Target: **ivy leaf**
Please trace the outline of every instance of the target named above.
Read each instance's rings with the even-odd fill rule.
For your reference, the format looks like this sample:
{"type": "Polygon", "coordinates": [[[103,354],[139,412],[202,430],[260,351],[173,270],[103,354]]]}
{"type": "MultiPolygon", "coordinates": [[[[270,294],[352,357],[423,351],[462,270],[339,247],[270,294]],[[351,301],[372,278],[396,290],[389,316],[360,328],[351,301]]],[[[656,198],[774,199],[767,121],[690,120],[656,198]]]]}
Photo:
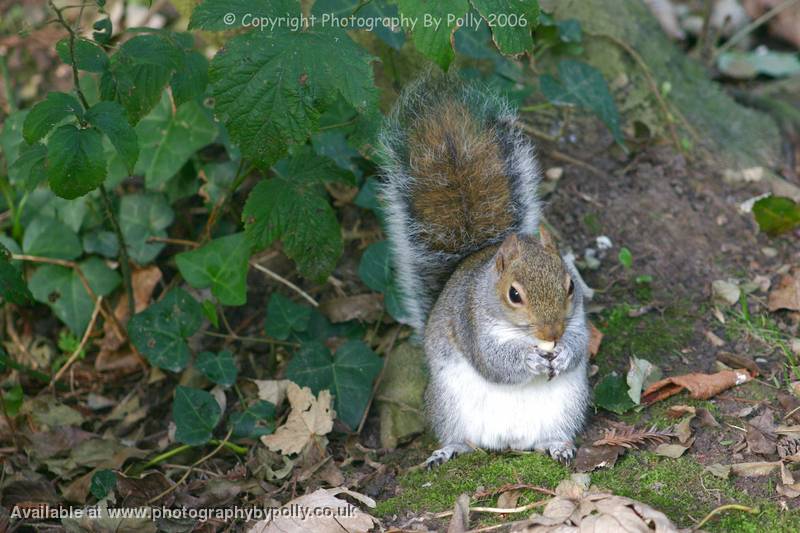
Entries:
{"type": "Polygon", "coordinates": [[[190,352],[186,339],[200,327],[203,312],[200,304],[182,289],[173,289],[162,300],[151,305],[143,311],[133,316],[129,323],[128,330],[132,343],[154,366],[176,372],[182,370],[188,364],[190,352]]]}
{"type": "Polygon", "coordinates": [[[99,500],[101,500],[107,496],[116,486],[117,476],[112,470],[104,469],[95,472],[92,476],[90,487],[90,492],[99,500]]]}
{"type": "Polygon", "coordinates": [[[623,145],[622,133],[620,127],[620,118],[616,105],[605,80],[600,72],[589,65],[580,61],[570,60],[563,60],[558,63],[559,81],[546,73],[540,77],[540,87],[543,94],[552,104],[562,106],[577,106],[594,113],[605,123],[618,143],[623,145]]]}
{"type": "Polygon", "coordinates": [[[318,342],[304,343],[299,351],[290,362],[286,370],[286,376],[299,385],[310,387],[315,394],[322,390],[328,389],[335,397],[335,407],[338,417],[352,430],[357,429],[371,396],[373,382],[382,368],[383,362],[366,344],[359,340],[350,340],[339,348],[333,358],[324,344],[318,342]]]}
{"type": "Polygon", "coordinates": [[[252,20],[264,17],[285,15],[290,13],[299,15],[297,2],[290,0],[261,0],[257,3],[250,0],[205,0],[192,11],[188,29],[201,29],[215,31],[223,31],[238,28],[243,24],[243,19],[246,15],[250,15],[252,20]],[[233,20],[226,18],[226,15],[233,15],[233,20]]]}
{"type": "Polygon", "coordinates": [[[402,322],[405,315],[403,309],[400,290],[397,284],[391,262],[390,249],[388,241],[380,241],[369,246],[362,255],[358,270],[359,276],[368,287],[384,294],[384,304],[388,312],[397,320],[402,322]]]}
{"type": "Polygon", "coordinates": [[[25,117],[23,125],[23,137],[28,144],[32,144],[46,136],[53,128],[57,124],[69,116],[73,115],[79,118],[83,117],[83,108],[76,98],[71,95],[61,92],[49,92],[45,100],[33,106],[25,117]]]}
{"type": "Polygon", "coordinates": [[[136,132],[131,126],[126,118],[124,109],[118,103],[109,101],[101,101],[90,108],[86,114],[86,120],[105,134],[112,143],[125,164],[129,173],[133,172],[139,153],[138,139],[136,132]]]}
{"type": "Polygon", "coordinates": [[[468,0],[438,0],[434,1],[422,0],[397,0],[401,15],[418,20],[412,36],[415,46],[422,54],[436,62],[443,70],[447,70],[455,55],[453,48],[454,33],[458,28],[455,20],[464,16],[469,10],[468,0]]]}
{"type": "Polygon", "coordinates": [[[596,386],[594,392],[594,401],[597,406],[620,415],[636,406],[628,393],[628,386],[625,378],[615,373],[611,373],[603,378],[596,386]]]}
{"type": "Polygon", "coordinates": [[[273,403],[263,400],[258,400],[241,411],[235,412],[231,414],[229,419],[230,425],[233,429],[232,436],[236,438],[256,438],[273,433],[274,429],[275,407],[273,403]]]}
{"type": "Polygon", "coordinates": [[[191,286],[198,288],[211,288],[211,292],[224,305],[236,306],[246,304],[246,281],[248,269],[248,261],[250,257],[250,243],[244,232],[215,239],[197,249],[176,255],[176,263],[182,275],[191,286]]]}
{"type": "Polygon", "coordinates": [[[232,38],[212,61],[209,75],[213,90],[216,112],[246,157],[270,165],[285,154],[289,145],[303,143],[318,126],[321,105],[329,103],[339,96],[360,112],[372,108],[377,102],[370,56],[342,30],[318,25],[306,31],[296,32],[283,28],[268,32],[252,32],[232,38]]]}
{"type": "Polygon", "coordinates": [[[174,221],[174,213],[163,194],[157,193],[141,193],[137,194],[124,195],[120,201],[119,220],[123,235],[125,239],[130,257],[139,265],[143,265],[153,261],[164,247],[164,243],[146,241],[151,237],[167,237],[165,229],[174,221]]]}
{"type": "Polygon", "coordinates": [[[491,28],[493,40],[500,51],[505,54],[514,55],[533,50],[532,30],[537,26],[539,11],[538,0],[470,0],[483,17],[488,26],[490,22],[494,24],[491,28]]]}
{"type": "MultiPolygon", "coordinates": [[[[94,307],[94,302],[87,292],[81,279],[73,269],[55,265],[47,264],[40,267],[34,272],[29,281],[29,286],[33,295],[36,300],[49,306],[57,317],[76,335],[82,336],[90,320],[94,307]]],[[[99,257],[91,257],[78,265],[94,294],[107,296],[120,284],[120,276],[114,271],[108,268],[99,257]]]]}
{"type": "MultiPolygon", "coordinates": [[[[74,42],[74,53],[76,62],[78,69],[90,72],[98,73],[103,71],[108,68],[109,62],[108,56],[103,49],[87,39],[81,38],[77,38],[74,42]]],[[[69,38],[63,38],[56,45],[56,51],[62,61],[68,65],[72,65],[72,60],[69,47],[69,38]]]]}
{"type": "Polygon", "coordinates": [[[26,228],[23,237],[22,248],[26,254],[38,256],[69,260],[75,259],[81,255],[82,251],[81,244],[77,234],[66,225],[52,217],[41,215],[33,219],[26,228]]]}
{"type": "Polygon", "coordinates": [[[24,305],[31,302],[33,297],[24,280],[21,273],[10,261],[10,252],[0,243],[0,298],[8,302],[24,305]]]}
{"type": "Polygon", "coordinates": [[[224,387],[229,387],[235,383],[238,373],[233,356],[230,351],[224,350],[216,354],[206,351],[201,353],[197,356],[196,365],[199,371],[211,381],[224,387]]]}
{"type": "Polygon", "coordinates": [[[165,92],[158,106],[137,125],[136,132],[141,141],[142,148],[135,172],[145,175],[148,189],[157,189],[164,186],[168,180],[174,176],[195,152],[213,141],[217,135],[216,125],[206,110],[197,101],[189,101],[181,104],[173,115],[171,101],[165,92]]]}
{"type": "Polygon", "coordinates": [[[48,141],[47,173],[52,191],[64,199],[72,199],[82,196],[100,186],[106,178],[107,172],[107,166],[100,133],[96,128],[78,129],[73,125],[69,124],[60,127],[53,132],[48,141]]]}
{"type": "Polygon", "coordinates": [[[94,230],[84,234],[82,237],[83,251],[89,254],[99,254],[108,258],[117,258],[119,250],[119,245],[116,234],[110,231],[100,230],[94,230]]]}
{"type": "Polygon", "coordinates": [[[757,200],[753,206],[753,212],[760,229],[769,235],[774,236],[791,231],[793,229],[800,226],[800,205],[790,198],[777,196],[771,196],[757,200]]]}
{"type": "Polygon", "coordinates": [[[221,410],[219,405],[212,395],[206,391],[178,385],[176,389],[172,412],[176,428],[175,437],[177,441],[194,446],[203,445],[211,439],[213,431],[221,417],[221,410]]]}
{"type": "Polygon", "coordinates": [[[265,327],[266,334],[271,337],[282,340],[288,339],[293,332],[306,332],[311,315],[311,308],[307,306],[296,303],[282,295],[274,292],[271,296],[268,306],[265,327]]]}

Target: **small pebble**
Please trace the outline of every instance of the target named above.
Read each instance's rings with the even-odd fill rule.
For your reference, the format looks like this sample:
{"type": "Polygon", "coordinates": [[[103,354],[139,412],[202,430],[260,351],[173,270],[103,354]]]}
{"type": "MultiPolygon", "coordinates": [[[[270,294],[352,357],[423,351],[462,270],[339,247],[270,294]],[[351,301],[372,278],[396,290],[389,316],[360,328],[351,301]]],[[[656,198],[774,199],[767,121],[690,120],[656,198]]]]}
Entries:
{"type": "Polygon", "coordinates": [[[612,248],[613,244],[611,240],[608,236],[603,235],[596,237],[596,244],[599,250],[603,251],[612,248]]]}
{"type": "Polygon", "coordinates": [[[777,249],[776,249],[772,247],[763,247],[761,250],[764,255],[769,258],[771,258],[775,257],[778,253],[777,249]]]}
{"type": "Polygon", "coordinates": [[[554,167],[547,169],[545,173],[545,177],[549,180],[556,181],[560,179],[563,175],[564,171],[562,167],[554,167]]]}
{"type": "Polygon", "coordinates": [[[768,362],[769,361],[765,358],[761,357],[757,357],[756,359],[755,357],[755,362],[761,364],[767,364],[768,362]]]}

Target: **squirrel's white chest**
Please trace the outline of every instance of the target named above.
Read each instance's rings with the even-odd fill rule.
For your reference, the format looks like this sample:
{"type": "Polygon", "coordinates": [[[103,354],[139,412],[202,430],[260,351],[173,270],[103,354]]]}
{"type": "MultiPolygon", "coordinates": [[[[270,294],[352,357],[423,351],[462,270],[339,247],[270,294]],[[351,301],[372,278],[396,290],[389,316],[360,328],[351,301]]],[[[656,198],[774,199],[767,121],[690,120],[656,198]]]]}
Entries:
{"type": "Polygon", "coordinates": [[[463,359],[449,367],[447,380],[442,385],[448,390],[451,401],[447,403],[454,408],[455,424],[463,434],[463,440],[484,449],[544,449],[552,442],[571,440],[574,436],[582,407],[582,400],[586,395],[585,368],[579,367],[548,381],[544,375],[522,385],[508,385],[492,383],[479,374],[471,364],[463,359]]]}

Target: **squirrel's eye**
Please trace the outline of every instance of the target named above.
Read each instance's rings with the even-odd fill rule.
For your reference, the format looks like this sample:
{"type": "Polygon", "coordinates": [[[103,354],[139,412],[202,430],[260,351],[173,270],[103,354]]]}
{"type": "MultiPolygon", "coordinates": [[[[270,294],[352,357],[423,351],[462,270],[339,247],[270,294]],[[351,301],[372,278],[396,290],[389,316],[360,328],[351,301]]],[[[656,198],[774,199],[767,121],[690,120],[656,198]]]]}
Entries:
{"type": "Polygon", "coordinates": [[[509,289],[508,296],[509,300],[514,304],[521,304],[522,302],[522,298],[521,296],[515,287],[511,286],[509,289]]]}
{"type": "Polygon", "coordinates": [[[574,284],[572,280],[570,278],[568,289],[568,296],[572,296],[574,292],[574,284]]]}

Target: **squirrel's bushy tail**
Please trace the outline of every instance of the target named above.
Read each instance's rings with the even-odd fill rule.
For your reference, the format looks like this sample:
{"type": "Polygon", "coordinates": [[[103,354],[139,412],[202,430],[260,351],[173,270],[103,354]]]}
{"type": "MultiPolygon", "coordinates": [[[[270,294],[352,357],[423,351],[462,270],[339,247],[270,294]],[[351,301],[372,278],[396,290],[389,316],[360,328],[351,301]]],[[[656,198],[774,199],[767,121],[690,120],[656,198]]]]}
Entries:
{"type": "Polygon", "coordinates": [[[383,180],[381,190],[387,216],[387,228],[408,322],[421,334],[431,307],[448,278],[462,259],[483,248],[501,241],[511,231],[536,234],[539,218],[539,205],[536,194],[539,172],[531,145],[516,125],[516,113],[504,99],[482,87],[460,81],[455,75],[428,76],[406,87],[385,123],[380,138],[383,180]]]}

